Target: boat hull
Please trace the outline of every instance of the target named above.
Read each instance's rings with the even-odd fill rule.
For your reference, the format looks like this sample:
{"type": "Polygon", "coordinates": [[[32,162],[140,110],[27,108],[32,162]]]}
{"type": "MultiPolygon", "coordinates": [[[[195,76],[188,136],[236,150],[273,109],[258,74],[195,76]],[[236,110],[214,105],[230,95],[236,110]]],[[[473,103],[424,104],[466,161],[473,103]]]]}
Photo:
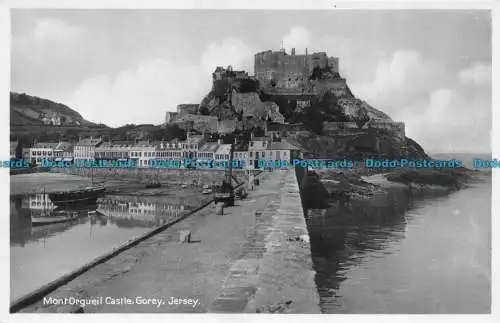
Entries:
{"type": "Polygon", "coordinates": [[[91,204],[96,204],[98,198],[104,196],[105,192],[105,188],[99,188],[95,189],[83,191],[63,192],[49,193],[49,197],[53,204],[57,206],[68,206],[78,204],[78,205],[91,204]]]}
{"type": "Polygon", "coordinates": [[[32,220],[31,225],[34,227],[48,225],[56,224],[60,223],[69,222],[77,219],[79,217],[76,215],[72,215],[68,216],[50,216],[46,217],[32,218],[32,220]]]}

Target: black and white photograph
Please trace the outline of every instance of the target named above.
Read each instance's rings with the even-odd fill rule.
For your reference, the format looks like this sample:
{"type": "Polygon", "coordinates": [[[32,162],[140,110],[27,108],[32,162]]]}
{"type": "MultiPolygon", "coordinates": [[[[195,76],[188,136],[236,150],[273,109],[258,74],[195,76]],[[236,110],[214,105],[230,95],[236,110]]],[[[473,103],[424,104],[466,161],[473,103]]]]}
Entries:
{"type": "Polygon", "coordinates": [[[140,7],[140,3],[74,7],[55,2],[46,8],[33,6],[5,7],[7,46],[0,61],[7,67],[1,102],[4,126],[2,168],[5,203],[10,203],[9,217],[5,216],[4,281],[6,318],[28,313],[26,319],[49,313],[90,319],[91,314],[216,314],[219,319],[232,315],[306,314],[324,319],[332,315],[355,314],[483,314],[487,320],[493,313],[493,176],[500,164],[493,150],[493,40],[494,2],[450,7],[377,6],[349,8],[345,2],[322,1],[324,7],[297,9],[297,5],[267,8],[208,7],[198,1],[194,7],[140,7]],[[6,155],[8,135],[11,156],[6,155]]]}

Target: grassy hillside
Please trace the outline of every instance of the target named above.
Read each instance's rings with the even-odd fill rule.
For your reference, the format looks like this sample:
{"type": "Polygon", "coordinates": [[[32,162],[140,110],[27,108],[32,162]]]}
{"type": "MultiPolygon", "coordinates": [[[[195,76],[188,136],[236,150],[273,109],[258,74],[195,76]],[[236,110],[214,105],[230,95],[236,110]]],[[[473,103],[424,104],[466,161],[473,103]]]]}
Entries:
{"type": "Polygon", "coordinates": [[[44,117],[49,119],[56,115],[61,120],[61,126],[65,126],[69,127],[73,126],[78,127],[95,127],[97,124],[84,119],[79,113],[73,110],[66,105],[34,96],[12,92],[10,94],[10,123],[11,127],[15,127],[45,125],[44,120],[43,122],[44,117]]]}

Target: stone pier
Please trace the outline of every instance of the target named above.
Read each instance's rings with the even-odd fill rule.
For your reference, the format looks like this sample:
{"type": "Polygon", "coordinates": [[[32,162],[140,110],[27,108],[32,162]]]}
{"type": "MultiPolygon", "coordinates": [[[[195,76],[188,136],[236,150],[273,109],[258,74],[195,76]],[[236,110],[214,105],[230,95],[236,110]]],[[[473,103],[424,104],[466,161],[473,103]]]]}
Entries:
{"type": "Polygon", "coordinates": [[[286,176],[280,186],[280,193],[277,198],[267,205],[265,209],[256,212],[255,226],[251,232],[245,245],[240,259],[234,262],[224,283],[221,293],[211,306],[210,312],[242,313],[292,313],[309,314],[320,313],[319,300],[314,279],[315,273],[313,269],[308,233],[300,196],[300,192],[296,174],[293,170],[288,170],[286,176]]]}

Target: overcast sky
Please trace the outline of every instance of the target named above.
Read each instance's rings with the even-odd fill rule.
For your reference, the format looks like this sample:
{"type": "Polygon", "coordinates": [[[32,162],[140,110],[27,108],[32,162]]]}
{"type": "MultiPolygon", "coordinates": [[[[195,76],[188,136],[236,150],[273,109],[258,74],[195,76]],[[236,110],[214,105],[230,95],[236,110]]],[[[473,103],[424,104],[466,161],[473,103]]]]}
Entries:
{"type": "Polygon", "coordinates": [[[236,69],[245,69],[253,73],[253,56],[256,52],[270,49],[278,50],[283,39],[285,49],[296,47],[296,53],[303,53],[305,48],[328,51],[329,55],[340,57],[340,70],[355,95],[388,114],[395,120],[405,121],[408,136],[416,140],[428,151],[460,151],[481,152],[490,150],[491,112],[491,17],[488,11],[359,11],[336,11],[206,10],[31,10],[14,9],[12,13],[12,91],[23,92],[61,102],[81,113],[88,120],[114,126],[130,123],[162,123],[166,111],[174,111],[178,103],[199,103],[211,86],[211,73],[216,66],[232,64],[236,69]]]}

